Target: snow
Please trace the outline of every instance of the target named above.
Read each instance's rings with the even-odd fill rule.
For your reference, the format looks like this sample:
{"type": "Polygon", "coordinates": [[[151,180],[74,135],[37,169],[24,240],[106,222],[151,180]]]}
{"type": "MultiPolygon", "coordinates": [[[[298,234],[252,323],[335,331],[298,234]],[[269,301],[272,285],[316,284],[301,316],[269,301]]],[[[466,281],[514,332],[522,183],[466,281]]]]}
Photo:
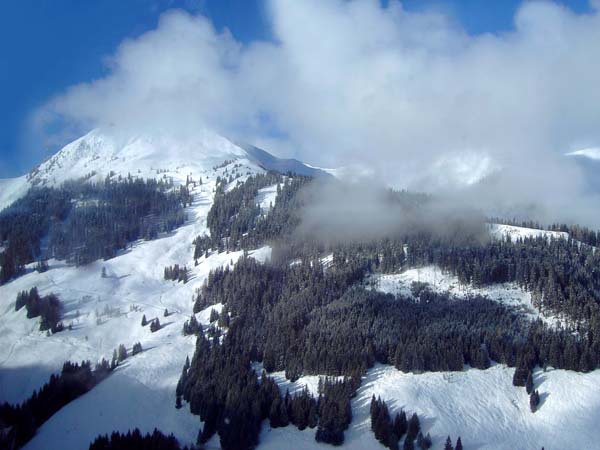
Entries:
{"type": "Polygon", "coordinates": [[[567,239],[569,235],[565,232],[541,230],[510,225],[490,223],[492,224],[488,224],[488,229],[492,237],[496,239],[503,239],[509,237],[514,241],[518,239],[544,237],[548,239],[552,238],[554,239],[558,239],[562,238],[567,239]]]}
{"type": "Polygon", "coordinates": [[[442,271],[439,267],[433,265],[417,268],[413,268],[397,274],[374,274],[366,279],[366,285],[378,291],[395,295],[412,296],[411,287],[413,282],[426,283],[434,292],[447,293],[459,299],[465,299],[472,296],[483,296],[513,308],[533,320],[539,318],[551,325],[556,325],[560,320],[556,317],[543,315],[533,307],[530,293],[524,290],[514,283],[504,283],[481,287],[475,287],[469,284],[461,284],[455,275],[442,271]]]}
{"type": "MultiPolygon", "coordinates": [[[[327,378],[340,380],[345,378],[343,376],[333,377],[328,377],[325,375],[305,375],[300,377],[296,380],[292,381],[286,378],[285,371],[278,371],[266,374],[278,384],[281,394],[284,395],[288,390],[291,395],[298,393],[306,388],[311,395],[315,397],[319,396],[318,388],[320,378],[327,378]]],[[[260,381],[260,379],[263,369],[262,363],[253,362],[252,367],[256,374],[260,381]]]]}
{"type": "Polygon", "coordinates": [[[224,305],[219,303],[208,307],[201,311],[196,314],[196,318],[197,318],[199,323],[204,326],[210,325],[210,316],[213,309],[220,314],[222,310],[224,305]]]}
{"type": "Polygon", "coordinates": [[[446,273],[436,266],[427,266],[419,268],[410,269],[398,274],[387,274],[375,275],[369,279],[375,289],[382,292],[397,295],[411,296],[411,286],[414,281],[428,284],[430,288],[436,292],[446,292],[459,298],[477,295],[484,296],[507,305],[522,308],[523,312],[533,315],[537,313],[531,304],[531,294],[512,283],[506,283],[478,288],[468,285],[460,284],[456,276],[446,273]]]}
{"type": "Polygon", "coordinates": [[[25,195],[30,186],[26,176],[20,176],[22,177],[7,179],[0,179],[0,211],[11,204],[19,198],[25,195]]]}
{"type": "MultiPolygon", "coordinates": [[[[534,372],[534,383],[540,393],[541,403],[537,413],[530,412],[528,395],[523,387],[517,388],[511,385],[514,369],[497,364],[486,370],[467,369],[462,372],[442,372],[418,374],[403,373],[391,366],[377,365],[364,377],[356,397],[352,400],[353,420],[345,435],[344,450],[383,449],[371,433],[369,409],[372,395],[380,396],[395,414],[402,408],[409,414],[416,412],[419,416],[424,434],[431,433],[434,448],[441,448],[448,434],[455,440],[460,435],[465,449],[492,450],[538,449],[544,446],[546,450],[589,449],[597,447],[600,431],[596,425],[600,408],[600,391],[596,388],[600,382],[600,371],[584,374],[560,370],[543,371],[539,369],[534,372]]],[[[301,432],[292,426],[272,430],[266,422],[262,428],[260,450],[288,448],[293,441],[293,448],[300,450],[326,449],[331,447],[314,441],[315,430],[307,429],[301,432]]]]}
{"type": "Polygon", "coordinates": [[[175,181],[184,182],[188,174],[205,175],[214,167],[226,160],[236,160],[240,163],[258,168],[258,166],[250,162],[245,152],[225,138],[207,131],[202,131],[193,137],[176,137],[158,132],[151,135],[137,135],[121,129],[94,129],[86,135],[67,145],[56,154],[32,171],[30,177],[32,184],[50,185],[55,186],[69,179],[87,178],[93,172],[92,180],[101,181],[112,171],[117,176],[135,176],[145,178],[153,178],[163,176],[172,177],[175,181]]]}
{"type": "Polygon", "coordinates": [[[326,269],[330,267],[333,263],[333,253],[332,253],[320,258],[320,261],[324,269],[326,269]]]}
{"type": "Polygon", "coordinates": [[[260,207],[263,214],[268,213],[271,207],[275,205],[277,194],[277,184],[270,186],[260,189],[256,198],[256,202],[260,207]]]}

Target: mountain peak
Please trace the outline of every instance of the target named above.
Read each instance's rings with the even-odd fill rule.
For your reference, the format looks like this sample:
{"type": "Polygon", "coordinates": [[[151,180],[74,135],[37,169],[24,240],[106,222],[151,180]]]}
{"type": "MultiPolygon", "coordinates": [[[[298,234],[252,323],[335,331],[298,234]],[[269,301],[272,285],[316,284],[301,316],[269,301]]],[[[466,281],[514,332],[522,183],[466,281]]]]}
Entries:
{"type": "Polygon", "coordinates": [[[253,173],[265,170],[271,170],[283,173],[290,172],[310,176],[332,176],[326,171],[309,166],[295,159],[281,159],[257,147],[246,144],[238,144],[216,133],[206,129],[200,129],[192,135],[181,135],[158,130],[146,133],[140,133],[115,127],[95,128],[83,136],[66,145],[55,154],[35,168],[26,176],[12,179],[0,180],[0,209],[10,205],[14,201],[24,195],[31,186],[57,186],[69,180],[84,179],[92,181],[102,181],[108,175],[126,176],[130,174],[142,178],[154,178],[165,175],[170,177],[177,183],[184,183],[188,175],[201,176],[227,161],[236,161],[253,173]]]}

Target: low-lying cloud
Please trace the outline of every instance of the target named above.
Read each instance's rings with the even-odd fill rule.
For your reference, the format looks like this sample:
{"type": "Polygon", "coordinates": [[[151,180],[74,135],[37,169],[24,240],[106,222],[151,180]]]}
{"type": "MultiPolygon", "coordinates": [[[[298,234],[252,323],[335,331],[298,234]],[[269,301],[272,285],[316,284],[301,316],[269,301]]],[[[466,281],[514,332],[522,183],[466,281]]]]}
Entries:
{"type": "Polygon", "coordinates": [[[456,240],[463,239],[484,241],[489,239],[484,217],[479,211],[449,199],[415,193],[394,192],[382,186],[353,182],[341,182],[322,179],[306,186],[301,193],[303,206],[300,210],[300,223],[294,235],[302,240],[307,238],[329,244],[344,242],[367,242],[378,239],[408,235],[412,233],[429,232],[441,237],[450,237],[456,240]]]}
{"type": "Polygon", "coordinates": [[[600,144],[600,90],[597,83],[600,70],[600,15],[597,2],[589,14],[577,14],[553,2],[525,2],[515,14],[513,32],[470,36],[452,19],[440,12],[407,12],[397,0],[383,8],[378,0],[268,0],[267,10],[274,37],[273,41],[241,44],[227,31],[217,32],[206,18],[176,10],[163,15],[157,29],[122,44],[110,60],[107,77],[70,88],[36,112],[37,123],[43,125],[57,119],[76,130],[116,124],[143,132],[159,129],[176,133],[195,133],[202,126],[317,165],[368,167],[388,185],[455,195],[493,209],[519,210],[520,205],[531,205],[552,219],[600,225],[596,195],[584,192],[580,167],[563,153],[600,144]]]}

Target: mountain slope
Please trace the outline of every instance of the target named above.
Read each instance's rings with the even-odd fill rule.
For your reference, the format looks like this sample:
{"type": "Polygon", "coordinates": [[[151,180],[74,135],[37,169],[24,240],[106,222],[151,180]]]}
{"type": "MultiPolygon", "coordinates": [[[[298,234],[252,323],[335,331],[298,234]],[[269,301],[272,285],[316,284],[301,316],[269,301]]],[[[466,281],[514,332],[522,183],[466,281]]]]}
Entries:
{"type": "MultiPolygon", "coordinates": [[[[194,261],[192,240],[208,231],[205,220],[213,202],[217,178],[226,178],[236,172],[240,179],[272,168],[282,160],[258,152],[253,154],[212,133],[194,140],[133,136],[123,138],[96,130],[68,146],[21,181],[3,182],[17,196],[25,181],[29,185],[54,185],[92,173],[90,179],[102,179],[113,171],[115,176],[172,177],[176,184],[202,177],[202,184],[189,185],[194,202],[186,209],[188,220],[184,226],[155,240],[135,242],[114,258],[78,268],[52,259],[47,273],[30,272],[0,287],[0,340],[8,345],[0,346],[0,401],[21,402],[60,368],[65,360],[110,358],[113,350],[121,343],[129,348],[139,340],[145,352],[127,359],[106,381],[63,408],[41,427],[26,449],[45,449],[59,442],[63,449],[84,449],[96,435],[138,427],[145,432],[157,427],[166,433],[173,433],[185,445],[195,441],[200,424],[198,417],[190,415],[188,405],[175,409],[175,388],[186,356],[193,356],[195,338],[181,335],[182,325],[191,316],[195,291],[202,286],[212,268],[233,265],[244,252],[213,252],[194,261]],[[65,324],[73,323],[73,329],[48,336],[38,330],[39,319],[26,319],[24,310],[14,311],[16,294],[37,285],[41,294],[56,293],[65,307],[65,324]],[[186,284],[163,280],[163,268],[176,264],[190,267],[190,280],[186,284]],[[140,324],[143,314],[149,319],[159,318],[164,328],[154,333],[140,324]]],[[[525,391],[510,384],[514,369],[499,365],[486,370],[469,369],[462,372],[403,373],[390,366],[377,365],[368,371],[352,404],[354,417],[342,448],[381,449],[370,430],[368,406],[372,394],[381,395],[394,411],[402,407],[421,416],[424,432],[430,432],[438,449],[447,435],[461,435],[466,448],[496,449],[537,448],[544,444],[546,449],[593,448],[600,435],[593,425],[600,402],[595,390],[600,374],[599,370],[583,374],[563,370],[535,371],[535,380],[542,394],[542,407],[534,414],[529,411],[525,391]]],[[[314,430],[299,431],[293,427],[272,429],[264,423],[259,448],[309,448],[332,448],[315,442],[314,430]]],[[[489,229],[495,237],[560,236],[560,234],[519,227],[491,224],[489,229]]],[[[384,289],[388,280],[393,293],[399,282],[423,281],[427,268],[381,279],[378,287],[384,289]]],[[[277,184],[260,189],[255,201],[266,214],[276,200],[277,184]]],[[[522,291],[509,299],[504,285],[478,290],[503,302],[528,300],[522,291]]],[[[270,258],[269,246],[248,252],[260,262],[270,258]]],[[[202,325],[207,327],[211,306],[196,315],[202,325]]],[[[446,285],[449,280],[440,280],[438,270],[429,270],[433,284],[446,285]]],[[[314,389],[316,376],[300,378],[295,384],[306,383],[314,389]]],[[[219,448],[218,437],[214,437],[206,448],[219,448]]],[[[322,258],[325,268],[331,264],[333,257],[322,258]]],[[[280,379],[283,389],[291,384],[280,379]]]]}

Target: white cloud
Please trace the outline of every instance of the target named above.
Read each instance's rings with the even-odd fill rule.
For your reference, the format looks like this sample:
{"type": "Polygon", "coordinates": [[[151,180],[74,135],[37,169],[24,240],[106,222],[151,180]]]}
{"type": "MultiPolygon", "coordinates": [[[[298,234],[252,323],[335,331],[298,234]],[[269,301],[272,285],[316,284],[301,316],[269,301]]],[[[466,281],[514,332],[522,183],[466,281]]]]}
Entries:
{"type": "Polygon", "coordinates": [[[457,174],[440,173],[439,180],[432,179],[432,167],[443,171],[504,168],[483,200],[502,203],[516,199],[525,203],[537,201],[563,219],[579,218],[587,206],[577,165],[562,156],[576,142],[600,143],[600,88],[600,13],[578,15],[552,2],[527,2],[516,12],[514,32],[470,36],[443,12],[407,13],[398,2],[391,1],[389,8],[382,8],[378,0],[271,0],[268,9],[275,42],[237,43],[228,32],[218,34],[207,19],[178,11],[166,13],[155,30],[122,44],[110,61],[110,72],[105,78],[73,87],[38,111],[38,117],[60,117],[69,124],[84,128],[115,123],[144,130],[160,128],[186,134],[206,125],[234,138],[277,144],[309,162],[328,166],[368,164],[391,185],[446,189],[457,174]],[[458,164],[447,164],[458,155],[469,155],[458,164]],[[476,162],[474,155],[482,155],[482,162],[476,162]]]}

